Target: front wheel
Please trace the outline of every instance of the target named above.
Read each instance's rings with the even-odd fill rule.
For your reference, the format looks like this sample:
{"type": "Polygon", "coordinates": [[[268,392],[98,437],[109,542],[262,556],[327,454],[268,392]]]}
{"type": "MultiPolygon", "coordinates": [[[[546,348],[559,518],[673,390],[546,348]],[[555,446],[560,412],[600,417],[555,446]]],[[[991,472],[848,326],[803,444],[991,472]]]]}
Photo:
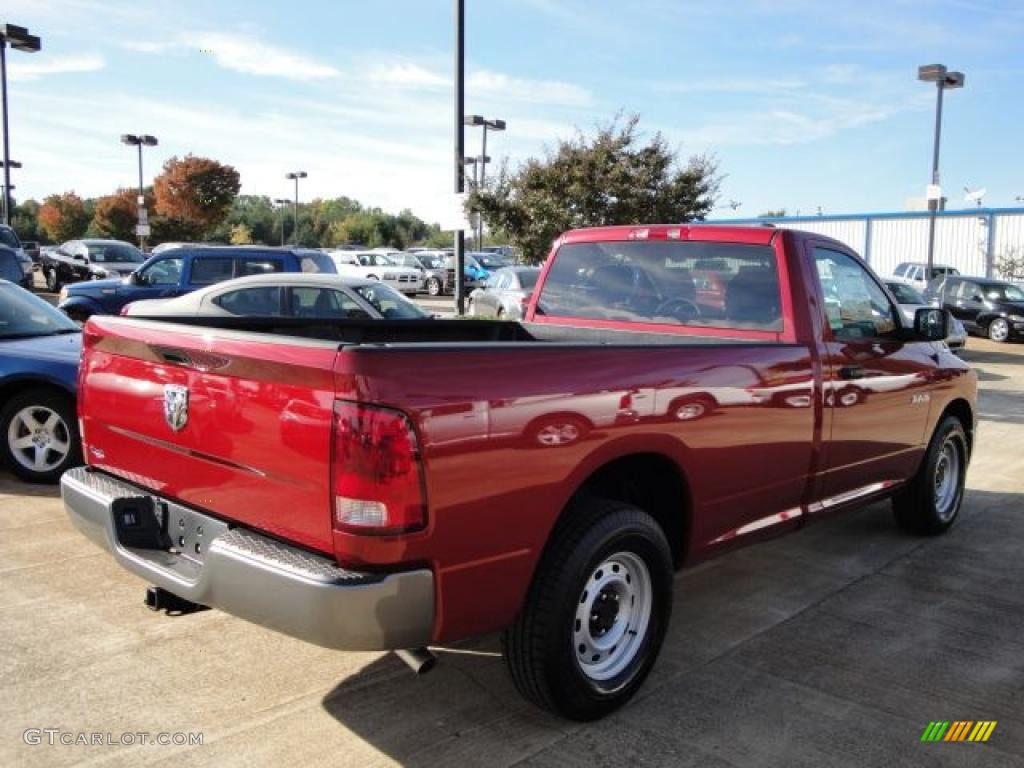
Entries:
{"type": "Polygon", "coordinates": [[[45,279],[47,290],[52,293],[58,293],[62,286],[59,278],[55,269],[51,269],[46,272],[45,279]]]}
{"type": "Polygon", "coordinates": [[[428,279],[426,287],[428,295],[436,297],[440,295],[442,291],[442,285],[440,280],[434,276],[428,279]]]}
{"type": "Polygon", "coordinates": [[[989,323],[988,330],[988,335],[989,339],[995,342],[1006,342],[1009,337],[1009,325],[1006,319],[1002,318],[996,318],[989,323]]]}
{"type": "Polygon", "coordinates": [[[637,692],[655,662],[669,622],[672,600],[673,568],[669,545],[660,526],[645,511],[621,502],[584,497],[574,502],[555,531],[536,573],[522,611],[503,636],[504,655],[514,683],[522,695],[535,704],[570,719],[585,721],[600,718],[620,707],[637,692]]]}
{"type": "Polygon", "coordinates": [[[968,444],[965,432],[960,420],[953,416],[947,416],[937,427],[920,468],[910,482],[893,497],[892,504],[895,517],[901,528],[916,535],[936,535],[944,532],[952,526],[958,516],[963,496],[966,472],[969,458],[968,444]]]}
{"type": "Polygon", "coordinates": [[[81,463],[81,450],[74,401],[68,396],[49,389],[28,390],[12,397],[0,413],[0,434],[3,438],[2,447],[5,460],[18,476],[30,482],[49,483],[57,482],[64,471],[81,463]]]}

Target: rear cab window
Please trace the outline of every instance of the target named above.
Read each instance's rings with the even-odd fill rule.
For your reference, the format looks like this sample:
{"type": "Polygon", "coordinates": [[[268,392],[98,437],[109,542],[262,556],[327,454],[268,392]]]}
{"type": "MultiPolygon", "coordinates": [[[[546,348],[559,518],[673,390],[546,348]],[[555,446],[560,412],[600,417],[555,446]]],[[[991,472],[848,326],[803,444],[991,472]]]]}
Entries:
{"type": "Polygon", "coordinates": [[[601,323],[618,322],[690,328],[699,334],[701,328],[759,332],[763,335],[784,331],[784,325],[777,254],[773,245],[694,241],[647,240],[569,243],[558,249],[544,282],[537,303],[537,314],[551,318],[584,319],[601,323]]]}
{"type": "Polygon", "coordinates": [[[189,283],[195,285],[209,285],[233,278],[234,261],[230,256],[220,257],[208,257],[194,256],[191,261],[191,274],[189,283]]]}

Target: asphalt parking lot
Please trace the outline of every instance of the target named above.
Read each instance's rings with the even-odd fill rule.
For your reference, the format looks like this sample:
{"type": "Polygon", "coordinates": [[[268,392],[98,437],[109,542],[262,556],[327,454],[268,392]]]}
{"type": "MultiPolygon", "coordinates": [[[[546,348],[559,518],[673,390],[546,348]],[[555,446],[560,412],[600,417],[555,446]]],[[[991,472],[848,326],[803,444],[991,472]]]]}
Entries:
{"type": "Polygon", "coordinates": [[[142,605],[144,583],[123,571],[68,524],[55,489],[23,485],[0,470],[0,766],[98,765],[339,766],[415,765],[702,766],[712,768],[778,766],[1024,766],[1024,375],[1024,344],[1000,345],[972,338],[964,357],[978,368],[982,387],[979,433],[961,520],[947,536],[923,541],[898,532],[885,503],[704,564],[678,578],[675,612],[662,657],[640,696],[612,718],[590,725],[566,723],[532,709],[519,698],[506,674],[495,636],[438,651],[436,671],[417,679],[391,654],[333,652],[300,643],[212,610],[174,617],[151,612],[142,605]],[[203,745],[71,745],[25,744],[24,732],[31,728],[119,737],[124,733],[202,733],[203,745]],[[988,743],[922,743],[922,731],[934,720],[998,721],[988,743]]]}

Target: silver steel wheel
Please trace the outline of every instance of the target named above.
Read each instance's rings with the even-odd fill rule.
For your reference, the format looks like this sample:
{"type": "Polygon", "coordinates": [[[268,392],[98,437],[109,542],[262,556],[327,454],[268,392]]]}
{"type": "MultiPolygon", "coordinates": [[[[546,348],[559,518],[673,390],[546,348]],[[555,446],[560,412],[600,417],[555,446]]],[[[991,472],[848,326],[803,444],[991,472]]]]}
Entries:
{"type": "Polygon", "coordinates": [[[707,408],[703,403],[695,402],[693,403],[683,404],[676,409],[675,416],[677,420],[693,420],[699,418],[705,414],[707,408]]]}
{"type": "Polygon", "coordinates": [[[436,278],[430,278],[427,283],[427,288],[429,296],[437,296],[441,294],[442,289],[440,281],[436,278]]]}
{"type": "Polygon", "coordinates": [[[14,414],[8,429],[7,439],[12,456],[23,467],[33,472],[42,473],[52,471],[65,461],[71,449],[71,438],[68,426],[57,412],[45,406],[28,406],[14,414]]]}
{"type": "Polygon", "coordinates": [[[610,680],[623,672],[633,662],[644,642],[650,623],[653,599],[652,579],[645,562],[636,554],[629,552],[619,552],[610,556],[597,566],[588,578],[579,598],[573,629],[573,640],[577,664],[587,678],[600,682],[610,680]]]}
{"type": "Polygon", "coordinates": [[[989,338],[994,341],[1003,342],[1007,340],[1009,336],[1009,326],[1006,320],[1001,318],[996,318],[989,324],[989,338]]]}
{"type": "Polygon", "coordinates": [[[962,469],[961,454],[955,441],[948,438],[944,444],[935,467],[934,478],[934,499],[936,514],[942,522],[950,521],[956,510],[956,503],[960,487],[960,476],[962,469]]]}
{"type": "Polygon", "coordinates": [[[549,424],[541,428],[536,435],[536,439],[539,444],[546,446],[553,446],[569,444],[579,439],[581,434],[579,427],[575,423],[568,422],[557,424],[549,424]]]}

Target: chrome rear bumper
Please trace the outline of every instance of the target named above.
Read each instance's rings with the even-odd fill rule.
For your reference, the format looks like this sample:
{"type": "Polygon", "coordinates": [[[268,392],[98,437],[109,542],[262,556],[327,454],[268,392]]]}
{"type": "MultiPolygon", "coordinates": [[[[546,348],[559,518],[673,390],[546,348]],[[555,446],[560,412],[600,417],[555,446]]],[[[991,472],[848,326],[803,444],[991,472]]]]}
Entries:
{"type": "Polygon", "coordinates": [[[65,507],[74,525],[95,543],[109,551],[123,567],[151,583],[192,602],[212,606],[249,621],[324,647],[351,650],[388,650],[424,646],[430,641],[434,620],[434,583],[432,571],[425,569],[386,574],[351,571],[341,567],[329,558],[303,550],[159,497],[146,490],[88,468],[76,468],[62,475],[61,489],[65,507]],[[123,542],[124,519],[115,523],[115,501],[129,502],[153,503],[163,517],[171,546],[165,549],[126,546],[123,542]]]}

